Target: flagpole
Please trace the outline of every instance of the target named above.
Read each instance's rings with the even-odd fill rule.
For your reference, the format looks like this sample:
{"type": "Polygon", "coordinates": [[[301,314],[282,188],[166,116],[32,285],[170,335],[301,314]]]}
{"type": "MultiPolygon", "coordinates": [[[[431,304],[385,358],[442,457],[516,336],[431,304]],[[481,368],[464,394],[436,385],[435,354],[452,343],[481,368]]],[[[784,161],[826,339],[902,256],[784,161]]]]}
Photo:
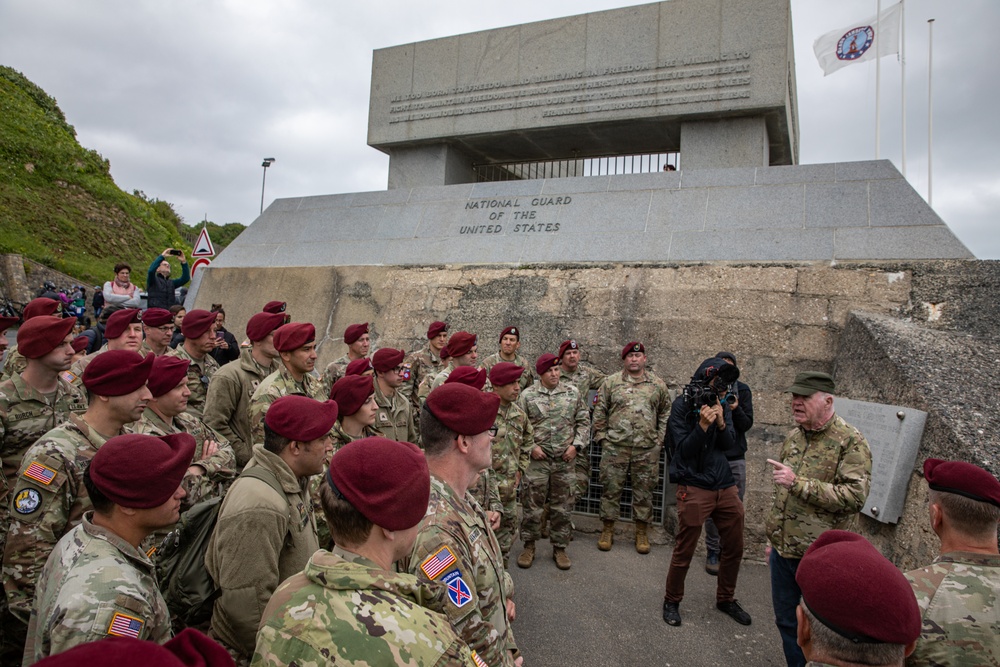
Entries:
{"type": "Polygon", "coordinates": [[[928,19],[929,38],[928,53],[928,204],[932,207],[932,157],[933,115],[932,76],[933,50],[933,23],[935,19],[928,19]]]}
{"type": "Polygon", "coordinates": [[[906,175],[906,88],[905,84],[906,80],[905,55],[905,9],[904,0],[900,0],[900,10],[901,14],[900,18],[901,30],[900,60],[901,66],[901,129],[902,137],[901,160],[902,174],[905,179],[906,175]]]}
{"type": "Polygon", "coordinates": [[[881,105],[880,90],[880,74],[881,50],[880,46],[881,32],[880,19],[881,21],[881,0],[877,0],[877,9],[875,34],[876,64],[876,118],[875,147],[875,160],[880,159],[880,109],[881,105]]]}

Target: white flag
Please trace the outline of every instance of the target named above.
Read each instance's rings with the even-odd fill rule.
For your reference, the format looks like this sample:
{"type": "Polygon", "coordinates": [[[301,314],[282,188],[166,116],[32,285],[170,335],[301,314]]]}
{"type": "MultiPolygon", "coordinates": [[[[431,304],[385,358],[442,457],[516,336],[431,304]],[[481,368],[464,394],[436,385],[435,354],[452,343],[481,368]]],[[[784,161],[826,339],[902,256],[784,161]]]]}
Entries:
{"type": "Polygon", "coordinates": [[[880,21],[874,16],[864,21],[860,21],[845,28],[832,31],[821,36],[814,43],[814,52],[825,76],[847,65],[889,55],[898,54],[901,16],[901,3],[898,3],[882,11],[880,21]]]}

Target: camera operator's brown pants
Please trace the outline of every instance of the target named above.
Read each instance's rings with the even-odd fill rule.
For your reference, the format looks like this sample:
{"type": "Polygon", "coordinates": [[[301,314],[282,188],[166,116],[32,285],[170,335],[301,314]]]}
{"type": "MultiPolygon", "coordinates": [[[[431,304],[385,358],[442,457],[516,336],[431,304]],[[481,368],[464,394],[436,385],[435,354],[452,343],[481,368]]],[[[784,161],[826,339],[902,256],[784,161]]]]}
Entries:
{"type": "Polygon", "coordinates": [[[684,595],[684,581],[700,537],[703,524],[710,516],[713,520],[721,537],[721,550],[717,586],[717,602],[733,601],[744,547],[744,508],[735,485],[718,491],[711,491],[691,486],[678,485],[676,510],[678,522],[674,549],[666,581],[665,601],[679,603],[684,595]]]}

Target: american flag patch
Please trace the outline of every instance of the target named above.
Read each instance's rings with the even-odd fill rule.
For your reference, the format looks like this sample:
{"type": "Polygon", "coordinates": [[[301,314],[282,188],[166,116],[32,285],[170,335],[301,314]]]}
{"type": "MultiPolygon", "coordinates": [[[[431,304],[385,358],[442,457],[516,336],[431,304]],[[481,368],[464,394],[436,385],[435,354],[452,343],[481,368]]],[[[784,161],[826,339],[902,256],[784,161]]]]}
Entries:
{"type": "Polygon", "coordinates": [[[456,558],[448,546],[442,546],[439,550],[425,560],[421,565],[421,569],[429,579],[434,579],[456,562],[456,558]]]}
{"type": "Polygon", "coordinates": [[[474,663],[479,667],[488,667],[486,662],[480,658],[476,652],[472,650],[472,655],[474,663]]]}
{"type": "Polygon", "coordinates": [[[34,460],[28,467],[23,474],[24,477],[31,479],[45,485],[49,485],[53,480],[57,473],[54,469],[48,467],[41,464],[34,460]]]}
{"type": "Polygon", "coordinates": [[[144,625],[144,621],[138,618],[116,612],[108,629],[107,634],[109,635],[127,637],[138,639],[144,625]]]}

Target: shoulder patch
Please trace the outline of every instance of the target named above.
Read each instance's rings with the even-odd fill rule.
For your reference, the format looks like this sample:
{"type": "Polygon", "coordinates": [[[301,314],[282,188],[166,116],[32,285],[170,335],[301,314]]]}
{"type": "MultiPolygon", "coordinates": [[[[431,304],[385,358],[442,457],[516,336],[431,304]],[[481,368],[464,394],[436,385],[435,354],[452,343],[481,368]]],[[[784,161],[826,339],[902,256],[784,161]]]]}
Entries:
{"type": "Polygon", "coordinates": [[[460,570],[456,569],[448,573],[442,581],[447,587],[447,591],[449,599],[456,607],[460,608],[472,601],[472,597],[471,590],[462,577],[460,570]]]}
{"type": "Polygon", "coordinates": [[[13,505],[16,512],[23,515],[27,515],[36,511],[39,507],[41,503],[41,497],[38,491],[32,488],[24,489],[15,496],[13,505]]]}
{"type": "Polygon", "coordinates": [[[78,376],[74,373],[68,370],[60,373],[59,376],[60,377],[67,382],[73,384],[71,383],[75,382],[78,376]]]}
{"type": "Polygon", "coordinates": [[[473,650],[472,653],[472,657],[474,662],[477,667],[488,667],[486,662],[473,650]]]}
{"type": "Polygon", "coordinates": [[[115,636],[128,637],[138,639],[141,632],[144,626],[145,621],[137,617],[127,615],[119,612],[115,612],[106,634],[110,636],[115,636]]]}
{"type": "Polygon", "coordinates": [[[57,471],[36,461],[32,461],[28,468],[23,472],[23,477],[36,481],[47,486],[50,485],[57,475],[57,471]]]}
{"type": "Polygon", "coordinates": [[[448,546],[443,546],[422,562],[420,568],[427,577],[433,580],[439,576],[458,560],[448,546]]]}

